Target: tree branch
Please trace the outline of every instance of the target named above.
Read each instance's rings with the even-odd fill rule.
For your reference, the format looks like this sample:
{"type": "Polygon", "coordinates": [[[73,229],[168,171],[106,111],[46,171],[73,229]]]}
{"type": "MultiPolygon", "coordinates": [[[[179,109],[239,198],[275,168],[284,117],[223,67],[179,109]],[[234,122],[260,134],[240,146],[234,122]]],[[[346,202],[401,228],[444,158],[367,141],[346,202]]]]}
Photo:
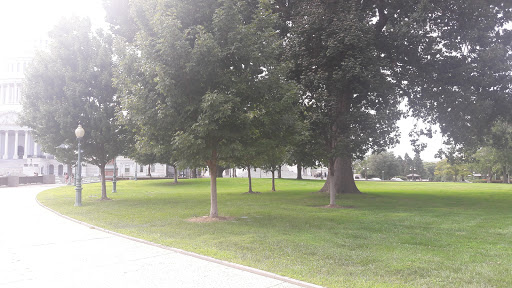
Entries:
{"type": "Polygon", "coordinates": [[[385,0],[378,0],[377,2],[378,20],[376,23],[375,28],[377,33],[379,33],[383,30],[387,23],[389,18],[385,11],[385,0]]]}

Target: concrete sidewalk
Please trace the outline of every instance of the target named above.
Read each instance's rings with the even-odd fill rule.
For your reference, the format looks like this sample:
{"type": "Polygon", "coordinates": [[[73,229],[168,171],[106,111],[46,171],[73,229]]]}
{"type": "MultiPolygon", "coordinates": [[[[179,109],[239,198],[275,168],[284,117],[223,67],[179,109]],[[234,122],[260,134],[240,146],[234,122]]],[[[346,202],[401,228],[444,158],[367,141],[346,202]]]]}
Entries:
{"type": "Polygon", "coordinates": [[[199,255],[189,256],[186,252],[175,249],[161,247],[123,237],[79,224],[59,216],[42,207],[36,202],[35,197],[39,192],[59,185],[40,185],[0,189],[0,287],[195,287],[313,287],[317,286],[258,270],[208,258],[199,255]]]}

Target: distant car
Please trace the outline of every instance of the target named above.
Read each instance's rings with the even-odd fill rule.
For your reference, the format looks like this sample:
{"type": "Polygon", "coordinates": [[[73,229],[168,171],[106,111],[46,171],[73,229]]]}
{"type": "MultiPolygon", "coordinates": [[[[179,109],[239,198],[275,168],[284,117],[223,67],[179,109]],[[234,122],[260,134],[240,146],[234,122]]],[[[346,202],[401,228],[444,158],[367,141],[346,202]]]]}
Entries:
{"type": "Polygon", "coordinates": [[[390,181],[405,181],[400,178],[398,178],[394,177],[396,178],[391,178],[390,181]]]}
{"type": "Polygon", "coordinates": [[[368,180],[372,181],[381,181],[381,179],[379,178],[372,178],[368,180]]]}

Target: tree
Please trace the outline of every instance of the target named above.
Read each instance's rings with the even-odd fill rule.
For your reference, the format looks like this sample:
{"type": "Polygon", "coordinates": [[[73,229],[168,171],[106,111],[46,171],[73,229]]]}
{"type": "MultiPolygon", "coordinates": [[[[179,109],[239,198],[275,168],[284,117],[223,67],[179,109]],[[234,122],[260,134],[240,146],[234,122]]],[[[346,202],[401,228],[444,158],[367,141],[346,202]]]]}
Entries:
{"type": "MultiPolygon", "coordinates": [[[[132,43],[127,38],[119,58],[122,63],[134,63],[138,70],[127,68],[119,71],[119,78],[129,105],[138,109],[129,109],[132,116],[148,124],[147,119],[157,119],[165,129],[166,133],[180,160],[207,165],[210,175],[211,199],[210,217],[218,217],[217,200],[217,168],[221,162],[230,163],[236,153],[243,151],[241,144],[252,137],[255,119],[265,117],[265,112],[283,98],[283,91],[287,92],[287,85],[279,66],[278,60],[282,43],[274,28],[276,20],[272,13],[268,2],[227,0],[223,1],[208,0],[196,1],[141,1],[131,2],[137,34],[132,43]]],[[[152,130],[151,136],[164,131],[144,123],[144,129],[152,130]]]]}
{"type": "Polygon", "coordinates": [[[22,104],[23,108],[20,118],[21,124],[32,129],[38,143],[40,143],[45,151],[61,155],[58,149],[64,149],[65,153],[69,153],[69,149],[76,150],[77,143],[74,131],[79,123],[85,128],[85,135],[82,141],[83,157],[85,161],[99,167],[102,180],[102,200],[108,199],[106,192],[105,173],[105,165],[124,151],[125,144],[128,140],[124,129],[119,123],[116,116],[119,103],[112,81],[113,54],[112,47],[112,37],[99,29],[96,33],[91,33],[91,25],[88,19],[71,18],[62,20],[50,33],[50,47],[48,52],[40,52],[35,58],[27,73],[25,83],[25,96],[22,104]],[[71,148],[57,148],[66,146],[71,148]]]}
{"type": "Polygon", "coordinates": [[[442,181],[450,181],[457,182],[459,179],[464,182],[464,178],[469,172],[468,165],[465,163],[452,163],[447,159],[443,159],[437,163],[435,170],[435,175],[440,176],[442,181]]]}
{"type": "Polygon", "coordinates": [[[424,177],[422,174],[422,178],[428,178],[430,182],[435,180],[435,170],[437,163],[435,162],[425,162],[424,164],[425,172],[424,177]]]}
{"type": "MultiPolygon", "coordinates": [[[[293,135],[286,141],[287,145],[287,159],[286,161],[288,165],[297,165],[297,179],[302,179],[302,167],[313,167],[318,165],[318,160],[325,158],[320,155],[325,152],[322,148],[323,144],[316,132],[318,127],[313,126],[315,123],[310,122],[307,115],[307,108],[299,106],[295,108],[296,113],[295,118],[295,127],[293,135]]],[[[298,100],[295,106],[298,106],[299,102],[298,100]]]]}
{"type": "Polygon", "coordinates": [[[285,147],[277,145],[276,146],[272,145],[273,146],[266,146],[268,150],[266,152],[264,156],[263,164],[261,166],[262,169],[266,171],[270,171],[272,176],[272,184],[271,191],[276,192],[275,179],[275,172],[284,164],[285,160],[286,150],[285,152],[285,147]]]}
{"type": "Polygon", "coordinates": [[[483,147],[476,152],[474,157],[475,159],[475,167],[480,171],[487,175],[486,180],[487,178],[487,183],[491,183],[491,179],[494,172],[499,165],[499,157],[495,150],[491,147],[483,147]]]}
{"type": "Polygon", "coordinates": [[[399,171],[397,175],[395,176],[405,176],[406,174],[404,173],[406,165],[404,160],[400,155],[398,156],[397,157],[397,162],[399,171]]]}
{"type": "Polygon", "coordinates": [[[412,158],[411,159],[407,152],[404,156],[403,164],[404,162],[403,171],[403,175],[405,176],[409,174],[412,174],[413,170],[414,162],[412,158]]]}
{"type": "Polygon", "coordinates": [[[420,176],[425,174],[425,170],[424,167],[423,162],[420,156],[420,153],[415,153],[415,155],[413,161],[413,169],[414,173],[420,175],[420,176]]]}
{"type": "Polygon", "coordinates": [[[458,143],[468,143],[498,115],[504,115],[509,106],[507,91],[510,84],[510,31],[501,28],[512,18],[511,3],[504,1],[321,1],[283,1],[276,1],[286,31],[288,59],[294,64],[289,75],[303,86],[303,105],[310,108],[312,118],[323,127],[321,137],[325,142],[324,149],[328,152],[329,174],[333,179],[330,189],[330,205],[335,205],[335,193],[359,193],[351,175],[353,158],[363,157],[370,149],[376,151],[394,144],[397,140],[396,122],[401,116],[398,106],[403,99],[407,99],[413,115],[441,125],[441,132],[458,143]]]}
{"type": "Polygon", "coordinates": [[[389,179],[393,177],[399,173],[399,166],[397,160],[392,152],[384,152],[377,154],[373,154],[368,157],[368,167],[371,174],[377,177],[382,177],[382,180],[389,179]]]}
{"type": "Polygon", "coordinates": [[[503,183],[510,183],[508,175],[509,168],[512,163],[512,156],[510,152],[512,149],[512,127],[507,121],[499,120],[494,125],[491,130],[491,133],[488,139],[489,144],[494,150],[496,157],[497,161],[501,167],[503,183]]]}

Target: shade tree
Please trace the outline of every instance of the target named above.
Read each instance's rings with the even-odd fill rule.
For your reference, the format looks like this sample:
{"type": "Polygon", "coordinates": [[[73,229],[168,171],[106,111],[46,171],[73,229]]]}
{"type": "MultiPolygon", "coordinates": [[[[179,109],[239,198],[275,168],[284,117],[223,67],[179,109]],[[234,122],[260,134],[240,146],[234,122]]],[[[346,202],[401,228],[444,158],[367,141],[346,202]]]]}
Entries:
{"type": "Polygon", "coordinates": [[[336,181],[331,181],[330,205],[335,205],[335,193],[359,193],[352,178],[352,161],[372,150],[378,150],[395,144],[397,140],[396,122],[401,116],[398,103],[407,98],[413,116],[425,119],[430,123],[439,123],[442,133],[456,142],[468,144],[478,137],[482,127],[491,123],[496,116],[505,114],[510,102],[507,93],[510,82],[510,31],[502,27],[511,19],[511,4],[505,1],[349,1],[305,1],[276,1],[277,8],[283,20],[283,27],[288,27],[286,33],[288,59],[294,64],[289,75],[303,86],[303,105],[313,108],[312,119],[321,125],[325,151],[329,154],[324,161],[329,163],[329,175],[336,181]]]}

